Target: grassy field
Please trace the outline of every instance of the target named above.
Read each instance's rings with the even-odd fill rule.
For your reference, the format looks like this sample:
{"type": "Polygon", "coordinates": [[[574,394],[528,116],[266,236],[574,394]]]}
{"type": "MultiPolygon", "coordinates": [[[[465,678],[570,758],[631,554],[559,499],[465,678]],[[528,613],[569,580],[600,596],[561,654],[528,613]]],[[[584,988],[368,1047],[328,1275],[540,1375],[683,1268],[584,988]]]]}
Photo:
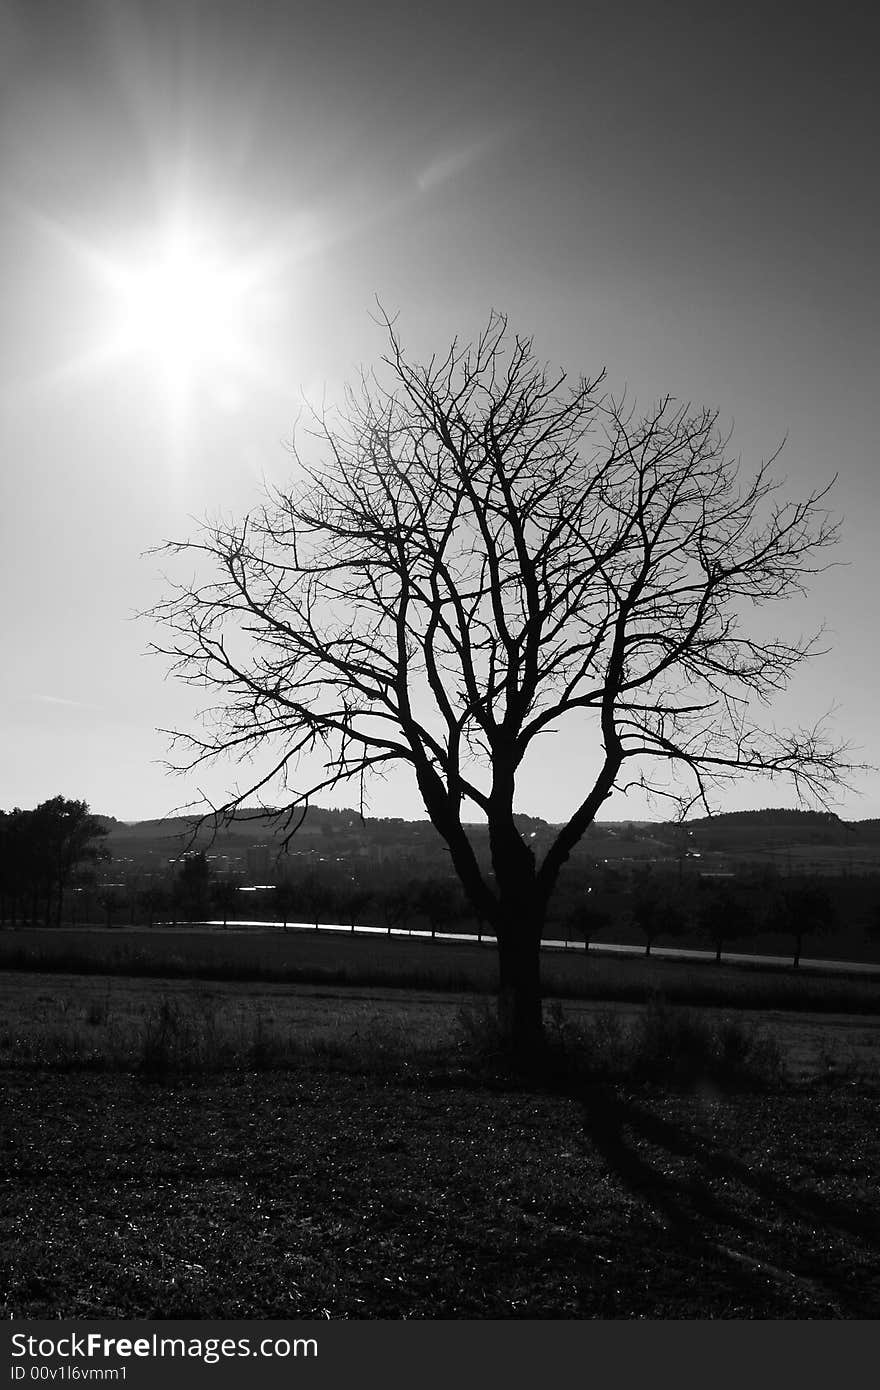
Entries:
{"type": "Polygon", "coordinates": [[[870,981],[766,976],[759,971],[628,958],[548,956],[548,1053],[537,1066],[517,1072],[498,1051],[492,1023],[493,952],[487,948],[318,936],[35,932],[2,937],[12,968],[0,972],[0,1142],[5,1238],[0,1260],[0,1315],[15,1318],[874,1318],[880,1315],[880,1017],[867,1011],[870,981]],[[816,985],[857,1003],[852,1010],[808,1009],[816,985]],[[33,950],[51,956],[49,971],[23,968],[33,950]],[[257,978],[231,979],[244,960],[257,978]],[[84,954],[97,968],[72,973],[84,954]],[[785,1008],[766,1005],[788,989],[785,1008]]]}
{"type": "MultiPolygon", "coordinates": [[[[0,932],[0,968],[149,977],[359,986],[485,994],[494,991],[498,979],[494,945],[309,931],[193,929],[113,930],[60,928],[0,932]]],[[[875,1013],[880,1003],[880,978],[825,974],[776,967],[612,955],[594,949],[589,952],[544,951],[542,963],[543,983],[547,997],[639,1003],[659,993],[670,1002],[728,1008],[793,1009],[842,1013],[875,1013]]]]}
{"type": "MultiPolygon", "coordinates": [[[[7,972],[0,975],[0,1066],[71,1067],[139,1071],[203,1072],[224,1069],[283,1069],[318,1060],[367,1070],[403,1070],[418,1063],[458,1067],[467,1063],[471,1035],[492,1007],[491,998],[444,992],[213,981],[168,980],[7,972]]],[[[733,1015],[743,1031],[773,1037],[780,1050],[785,1076],[797,1084],[839,1077],[863,1085],[880,1076],[880,1016],[751,1009],[733,1015]]],[[[594,1050],[616,1030],[628,1030],[652,1005],[580,1000],[546,1008],[550,1033],[583,1032],[594,1050]]],[[[693,1013],[715,1025],[731,1017],[729,1009],[701,1008],[693,1013]]]]}

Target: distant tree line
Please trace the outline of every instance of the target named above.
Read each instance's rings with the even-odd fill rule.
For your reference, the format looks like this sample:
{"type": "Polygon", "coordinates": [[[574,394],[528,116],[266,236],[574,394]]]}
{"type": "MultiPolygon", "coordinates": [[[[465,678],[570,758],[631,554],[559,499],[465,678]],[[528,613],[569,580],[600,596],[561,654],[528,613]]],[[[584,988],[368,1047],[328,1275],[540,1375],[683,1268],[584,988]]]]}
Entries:
{"type": "MultiPolygon", "coordinates": [[[[0,811],[0,922],[7,925],[59,925],[63,922],[99,922],[105,926],[216,923],[225,927],[239,919],[274,920],[285,931],[293,924],[371,926],[392,933],[415,928],[435,936],[448,931],[489,935],[487,924],[477,920],[456,876],[429,863],[422,872],[411,862],[358,863],[309,855],[279,856],[272,888],[249,888],[242,876],[217,873],[205,851],[185,853],[162,877],[114,866],[115,883],[101,882],[99,867],[111,858],[103,844],[107,831],[85,803],[58,796],[30,810],[0,811]]],[[[782,875],[771,866],[707,875],[680,861],[677,868],[669,863],[628,866],[594,863],[575,867],[561,880],[544,938],[586,945],[623,934],[641,940],[648,956],[657,945],[682,944],[713,950],[717,961],[734,946],[752,951],[787,941],[796,967],[806,947],[860,921],[867,939],[880,940],[880,887],[875,876],[841,884],[815,875],[782,875]]]]}
{"type": "Polygon", "coordinates": [[[303,865],[278,864],[275,884],[269,888],[248,888],[238,876],[215,876],[205,851],[185,855],[172,879],[164,885],[153,885],[141,894],[142,905],[148,894],[153,913],[173,922],[218,920],[224,924],[241,917],[276,920],[284,931],[292,924],[360,926],[367,924],[385,928],[388,933],[417,921],[434,935],[473,917],[455,877],[429,873],[419,875],[397,872],[389,865],[364,867],[353,873],[351,867],[321,860],[303,865]]]}
{"type": "Polygon", "coordinates": [[[89,889],[86,916],[95,912],[107,927],[128,922],[144,926],[213,923],[226,927],[237,920],[276,921],[283,931],[294,925],[378,926],[389,933],[416,925],[435,934],[456,928],[470,930],[475,926],[473,914],[455,877],[432,872],[416,873],[411,866],[351,866],[321,859],[296,864],[279,860],[271,887],[253,887],[237,874],[217,874],[206,851],[186,852],[162,878],[122,872],[122,882],[89,889]]]}
{"type": "Polygon", "coordinates": [[[72,889],[95,881],[97,864],[110,857],[101,843],[107,832],[105,826],[91,814],[87,802],[67,799],[59,795],[29,810],[0,811],[0,922],[60,925],[65,906],[72,889]]]}
{"type": "Polygon", "coordinates": [[[631,895],[630,920],[644,940],[646,955],[657,942],[674,940],[713,950],[719,963],[725,950],[736,944],[753,951],[761,938],[766,949],[768,935],[781,937],[790,943],[793,966],[798,967],[806,941],[829,936],[840,929],[842,922],[827,884],[813,876],[781,876],[771,868],[743,875],[694,877],[645,868],[635,876],[631,895]]]}
{"type": "MultiPolygon", "coordinates": [[[[713,951],[718,962],[734,945],[751,951],[775,938],[789,941],[794,966],[798,966],[805,945],[837,932],[845,924],[828,884],[814,876],[781,876],[772,867],[723,877],[645,865],[629,872],[597,864],[589,873],[572,875],[560,885],[555,911],[547,921],[545,937],[587,945],[624,929],[642,939],[647,956],[657,944],[683,944],[713,951]]],[[[415,928],[435,936],[445,932],[488,933],[486,924],[478,922],[456,878],[429,870],[420,875],[409,865],[353,865],[319,859],[291,864],[279,861],[274,886],[243,892],[241,879],[215,876],[204,851],[184,858],[172,883],[159,895],[166,920],[228,922],[244,915],[255,920],[275,920],[284,932],[293,924],[379,927],[390,934],[415,928]]],[[[876,886],[873,898],[866,899],[868,936],[875,917],[880,924],[876,886]]]]}

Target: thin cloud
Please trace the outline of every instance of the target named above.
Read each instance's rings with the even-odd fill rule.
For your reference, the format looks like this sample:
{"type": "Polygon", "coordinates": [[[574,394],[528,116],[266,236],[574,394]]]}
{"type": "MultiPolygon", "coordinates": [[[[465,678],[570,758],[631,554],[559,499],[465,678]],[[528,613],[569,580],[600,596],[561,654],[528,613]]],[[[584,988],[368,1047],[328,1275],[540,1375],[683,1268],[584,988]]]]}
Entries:
{"type": "Polygon", "coordinates": [[[486,156],[503,138],[500,134],[490,134],[470,143],[448,151],[434,159],[417,175],[416,182],[420,191],[426,192],[446,182],[462,173],[473,164],[486,156]]]}
{"type": "Polygon", "coordinates": [[[65,707],[88,710],[100,710],[101,707],[94,704],[57,696],[39,693],[31,695],[33,700],[41,703],[58,706],[65,707]]]}

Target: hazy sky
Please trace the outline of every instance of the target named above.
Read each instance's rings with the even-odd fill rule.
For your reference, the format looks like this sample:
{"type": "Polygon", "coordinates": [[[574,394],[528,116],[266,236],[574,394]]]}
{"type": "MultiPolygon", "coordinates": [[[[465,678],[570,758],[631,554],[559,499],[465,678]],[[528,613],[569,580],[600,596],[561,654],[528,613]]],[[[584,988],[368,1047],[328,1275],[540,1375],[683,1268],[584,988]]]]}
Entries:
{"type": "MultiPolygon", "coordinates": [[[[840,567],[814,581],[810,601],[778,610],[777,624],[791,634],[827,622],[833,654],[812,664],[776,708],[778,724],[808,723],[831,707],[861,761],[880,764],[877,724],[878,487],[877,24],[863,4],[597,3],[490,4],[187,0],[0,0],[0,433],[2,437],[2,749],[0,807],[30,806],[59,792],[126,820],[163,814],[196,795],[196,785],[165,776],[166,741],[156,726],[191,726],[197,693],[165,680],[161,662],[144,654],[151,630],[131,617],[163,594],[159,563],[146,549],[194,530],[193,516],[254,505],[262,478],[282,480],[300,397],[332,396],[385,346],[372,317],[377,295],[416,356],[478,331],[493,305],[534,338],[539,355],[577,375],[601,368],[645,404],[662,391],[719,409],[747,469],[789,438],[780,466],[794,495],[837,473],[835,508],[846,517],[840,567]],[[177,255],[199,268],[186,287],[173,281],[177,255]]],[[[576,749],[549,747],[522,796],[522,808],[558,820],[578,798],[576,749]]],[[[404,776],[376,789],[374,814],[420,815],[417,796],[404,776]]],[[[880,775],[863,775],[837,809],[846,817],[880,816],[880,775]]],[[[795,803],[782,788],[743,786],[726,808],[795,803]]],[[[605,816],[646,815],[641,800],[609,802],[605,816]]],[[[220,772],[201,784],[221,794],[230,776],[220,772]]]]}

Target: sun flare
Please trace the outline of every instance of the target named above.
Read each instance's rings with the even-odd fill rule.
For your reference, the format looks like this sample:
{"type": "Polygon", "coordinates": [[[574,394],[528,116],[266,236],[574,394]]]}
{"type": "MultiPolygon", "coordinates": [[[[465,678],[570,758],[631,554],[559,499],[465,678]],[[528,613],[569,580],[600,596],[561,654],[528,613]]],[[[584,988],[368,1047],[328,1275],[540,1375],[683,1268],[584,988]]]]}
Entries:
{"type": "Polygon", "coordinates": [[[112,377],[127,390],[132,386],[155,408],[157,420],[167,419],[176,431],[204,417],[206,410],[237,414],[252,393],[286,396],[290,389],[284,339],[297,289],[295,268],[325,242],[325,232],[306,213],[268,230],[241,209],[179,200],[151,219],[87,234],[26,205],[36,230],[56,242],[77,272],[78,310],[72,318],[79,342],[39,379],[48,387],[103,382],[112,377]]]}
{"type": "Polygon", "coordinates": [[[194,372],[230,361],[240,354],[247,334],[247,276],[206,239],[186,230],[176,229],[162,237],[148,253],[114,268],[113,278],[118,295],[119,331],[122,352],[148,358],[173,383],[191,377],[194,372]]]}

